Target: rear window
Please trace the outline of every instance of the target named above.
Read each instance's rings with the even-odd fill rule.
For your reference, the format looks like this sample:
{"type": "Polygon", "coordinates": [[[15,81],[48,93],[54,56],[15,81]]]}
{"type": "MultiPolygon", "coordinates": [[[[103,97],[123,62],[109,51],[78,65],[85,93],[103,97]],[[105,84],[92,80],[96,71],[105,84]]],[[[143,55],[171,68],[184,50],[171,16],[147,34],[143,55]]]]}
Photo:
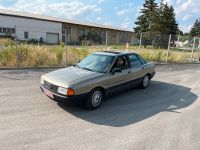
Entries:
{"type": "Polygon", "coordinates": [[[148,62],[146,61],[145,61],[139,54],[138,56],[142,64],[146,64],[148,62]]]}

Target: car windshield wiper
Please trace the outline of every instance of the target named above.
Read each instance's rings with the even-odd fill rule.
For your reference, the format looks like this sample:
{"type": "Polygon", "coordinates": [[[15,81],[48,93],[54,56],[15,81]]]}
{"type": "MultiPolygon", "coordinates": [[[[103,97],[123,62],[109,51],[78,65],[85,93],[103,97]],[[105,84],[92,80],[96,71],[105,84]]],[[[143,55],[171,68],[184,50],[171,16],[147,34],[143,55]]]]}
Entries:
{"type": "Polygon", "coordinates": [[[86,68],[82,67],[84,68],[81,67],[80,68],[90,71],[94,72],[95,71],[91,69],[84,67],[86,68]]]}

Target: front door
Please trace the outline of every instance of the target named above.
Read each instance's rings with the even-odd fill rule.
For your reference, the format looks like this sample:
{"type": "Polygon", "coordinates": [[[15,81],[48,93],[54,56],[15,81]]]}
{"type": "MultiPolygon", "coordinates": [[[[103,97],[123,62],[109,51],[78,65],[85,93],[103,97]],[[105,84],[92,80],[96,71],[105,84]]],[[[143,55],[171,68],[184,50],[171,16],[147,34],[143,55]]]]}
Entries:
{"type": "Polygon", "coordinates": [[[127,57],[125,56],[119,56],[116,60],[112,68],[111,72],[109,76],[109,86],[112,87],[113,87],[124,84],[129,81],[131,70],[131,68],[129,68],[128,61],[127,57]],[[113,70],[116,68],[121,69],[121,72],[114,72],[113,74],[113,70]]]}

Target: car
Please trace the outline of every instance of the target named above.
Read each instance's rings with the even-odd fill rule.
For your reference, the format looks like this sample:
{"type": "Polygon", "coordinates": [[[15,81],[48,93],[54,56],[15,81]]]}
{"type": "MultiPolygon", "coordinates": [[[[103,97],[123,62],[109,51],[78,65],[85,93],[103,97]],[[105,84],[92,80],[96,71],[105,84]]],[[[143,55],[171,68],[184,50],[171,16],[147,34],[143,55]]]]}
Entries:
{"type": "Polygon", "coordinates": [[[108,93],[113,92],[118,90],[119,92],[126,87],[131,87],[137,85],[144,89],[148,87],[151,79],[155,76],[155,66],[153,62],[148,62],[142,58],[139,54],[127,52],[105,51],[101,52],[95,52],[84,59],[77,64],[76,65],[64,68],[45,74],[41,76],[40,87],[43,93],[52,99],[58,102],[67,102],[83,101],[87,109],[95,109],[99,107],[104,99],[108,93]]]}

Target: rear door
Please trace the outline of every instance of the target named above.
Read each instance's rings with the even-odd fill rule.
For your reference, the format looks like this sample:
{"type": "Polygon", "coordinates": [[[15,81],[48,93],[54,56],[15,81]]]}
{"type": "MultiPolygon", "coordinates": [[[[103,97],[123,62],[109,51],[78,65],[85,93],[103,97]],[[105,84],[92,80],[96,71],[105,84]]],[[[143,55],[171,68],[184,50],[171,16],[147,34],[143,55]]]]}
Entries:
{"type": "Polygon", "coordinates": [[[144,67],[139,58],[137,54],[132,54],[128,55],[128,56],[130,67],[131,72],[130,76],[130,80],[135,81],[133,80],[142,79],[140,78],[144,77],[145,73],[144,67]]]}

